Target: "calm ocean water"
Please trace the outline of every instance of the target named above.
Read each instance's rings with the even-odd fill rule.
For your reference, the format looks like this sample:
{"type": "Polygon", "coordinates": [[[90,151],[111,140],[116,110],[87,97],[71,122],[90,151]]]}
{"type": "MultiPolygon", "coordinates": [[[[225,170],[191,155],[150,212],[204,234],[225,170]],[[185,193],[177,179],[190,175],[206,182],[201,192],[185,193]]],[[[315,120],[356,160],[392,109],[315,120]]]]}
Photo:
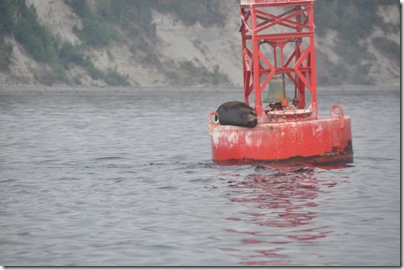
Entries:
{"type": "Polygon", "coordinates": [[[288,166],[261,164],[234,166],[219,166],[212,163],[207,123],[208,114],[225,101],[242,99],[242,90],[192,88],[173,91],[158,89],[144,89],[130,94],[126,92],[93,94],[65,93],[54,94],[33,92],[19,95],[0,94],[0,265],[9,266],[253,266],[397,266],[401,264],[400,249],[400,93],[398,88],[380,93],[367,91],[365,87],[354,91],[319,92],[320,115],[329,115],[329,107],[338,102],[352,119],[354,163],[335,166],[314,167],[307,165],[288,166]]]}

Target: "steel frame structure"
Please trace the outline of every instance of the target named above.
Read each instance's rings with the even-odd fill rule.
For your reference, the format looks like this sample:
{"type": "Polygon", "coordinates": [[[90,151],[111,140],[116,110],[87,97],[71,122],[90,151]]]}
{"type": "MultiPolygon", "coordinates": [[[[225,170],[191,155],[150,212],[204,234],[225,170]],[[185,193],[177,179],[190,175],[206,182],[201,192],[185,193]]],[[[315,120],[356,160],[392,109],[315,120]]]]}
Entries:
{"type": "Polygon", "coordinates": [[[242,63],[244,79],[244,98],[246,103],[250,104],[249,97],[254,91],[255,101],[255,108],[262,121],[266,121],[265,111],[262,105],[261,95],[268,85],[272,77],[276,74],[283,74],[294,86],[295,93],[294,104],[297,109],[306,109],[306,90],[311,92],[311,101],[310,108],[312,112],[310,118],[317,119],[317,98],[315,50],[313,0],[241,0],[240,9],[242,48],[242,63]],[[270,45],[273,50],[272,58],[265,55],[259,48],[265,43],[270,45]],[[288,54],[284,49],[289,44],[293,45],[292,53],[288,54]],[[282,12],[276,15],[275,11],[282,12]],[[284,30],[279,33],[279,29],[284,30]]]}
{"type": "Polygon", "coordinates": [[[353,153],[351,127],[351,120],[349,116],[345,116],[342,107],[338,104],[334,104],[331,108],[331,115],[318,117],[315,54],[313,0],[241,0],[240,10],[242,45],[242,60],[244,80],[244,102],[250,105],[250,96],[254,94],[255,108],[258,118],[258,124],[253,128],[235,126],[221,125],[219,121],[220,115],[216,112],[211,112],[208,119],[208,124],[212,147],[212,161],[217,162],[278,162],[307,162],[316,164],[327,163],[353,162],[353,153]],[[263,99],[269,105],[263,108],[261,95],[268,86],[268,99],[263,99]],[[294,90],[293,106],[289,104],[288,94],[294,90]]]}

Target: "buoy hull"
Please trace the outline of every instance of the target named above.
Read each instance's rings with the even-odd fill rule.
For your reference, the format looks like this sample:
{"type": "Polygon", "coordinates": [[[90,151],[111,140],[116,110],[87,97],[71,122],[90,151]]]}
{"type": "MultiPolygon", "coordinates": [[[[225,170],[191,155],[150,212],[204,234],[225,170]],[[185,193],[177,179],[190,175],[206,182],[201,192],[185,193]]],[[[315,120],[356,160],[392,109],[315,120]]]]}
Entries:
{"type": "Polygon", "coordinates": [[[353,154],[351,128],[351,122],[350,117],[345,116],[343,117],[324,117],[313,120],[291,122],[269,123],[268,122],[260,123],[255,128],[249,128],[233,126],[223,126],[209,118],[209,133],[211,137],[212,153],[212,160],[215,162],[232,161],[267,161],[272,162],[292,160],[299,160],[312,161],[316,163],[353,162],[353,154]]]}

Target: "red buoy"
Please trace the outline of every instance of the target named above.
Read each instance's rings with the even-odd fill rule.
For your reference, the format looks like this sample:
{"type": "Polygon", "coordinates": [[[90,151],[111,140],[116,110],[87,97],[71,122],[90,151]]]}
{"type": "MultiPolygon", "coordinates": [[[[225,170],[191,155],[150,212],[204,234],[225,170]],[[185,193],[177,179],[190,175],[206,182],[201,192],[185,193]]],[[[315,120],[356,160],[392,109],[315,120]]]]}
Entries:
{"type": "Polygon", "coordinates": [[[350,117],[344,115],[342,107],[337,104],[331,107],[330,117],[318,117],[315,52],[313,0],[241,0],[240,11],[242,46],[242,61],[244,80],[244,102],[251,107],[250,98],[253,99],[259,123],[254,128],[221,125],[217,119],[217,112],[212,112],[209,116],[208,122],[212,148],[212,159],[217,162],[226,161],[283,161],[301,159],[323,163],[334,162],[353,162],[353,156],[351,126],[350,117]]]}

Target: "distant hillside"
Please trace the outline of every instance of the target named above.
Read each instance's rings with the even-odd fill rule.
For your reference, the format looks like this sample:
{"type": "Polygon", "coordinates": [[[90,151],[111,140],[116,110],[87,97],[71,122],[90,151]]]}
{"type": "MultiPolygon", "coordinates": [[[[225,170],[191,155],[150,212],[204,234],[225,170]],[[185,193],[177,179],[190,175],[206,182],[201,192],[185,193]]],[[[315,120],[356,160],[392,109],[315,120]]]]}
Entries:
{"type": "MultiPolygon", "coordinates": [[[[203,84],[220,85],[242,85],[238,6],[239,0],[146,0],[1,0],[0,5],[0,84],[20,84],[118,86],[186,85],[203,84]]],[[[325,85],[348,84],[399,84],[400,74],[400,5],[398,0],[316,0],[315,5],[316,41],[318,73],[318,83],[325,85]]]]}

